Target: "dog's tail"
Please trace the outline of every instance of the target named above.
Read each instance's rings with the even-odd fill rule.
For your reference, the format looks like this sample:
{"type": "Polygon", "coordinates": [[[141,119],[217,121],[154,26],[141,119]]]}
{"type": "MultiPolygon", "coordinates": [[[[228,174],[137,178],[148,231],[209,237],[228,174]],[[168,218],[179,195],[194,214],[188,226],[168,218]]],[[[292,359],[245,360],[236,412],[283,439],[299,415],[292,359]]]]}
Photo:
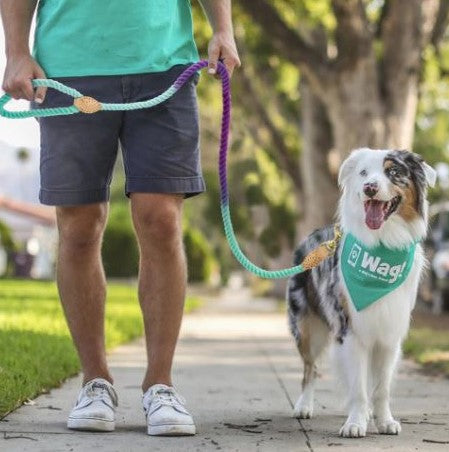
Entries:
{"type": "Polygon", "coordinates": [[[288,321],[289,329],[296,342],[297,346],[299,346],[301,338],[301,335],[299,327],[298,322],[300,315],[300,311],[306,307],[306,303],[297,303],[303,296],[302,291],[304,290],[300,287],[298,287],[297,281],[295,277],[291,277],[288,282],[286,292],[287,309],[288,317],[288,321]]]}
{"type": "Polygon", "coordinates": [[[298,325],[298,319],[297,314],[292,311],[291,306],[289,310],[288,308],[288,318],[289,328],[292,335],[297,345],[299,346],[301,339],[301,334],[298,325]]]}

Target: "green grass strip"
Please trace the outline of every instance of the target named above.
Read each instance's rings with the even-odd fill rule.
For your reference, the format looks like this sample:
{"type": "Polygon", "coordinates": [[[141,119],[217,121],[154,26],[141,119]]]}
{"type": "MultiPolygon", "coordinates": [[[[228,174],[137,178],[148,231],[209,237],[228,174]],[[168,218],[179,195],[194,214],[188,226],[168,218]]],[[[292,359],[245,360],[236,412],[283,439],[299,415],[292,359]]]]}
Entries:
{"type": "MultiPolygon", "coordinates": [[[[24,280],[0,280],[0,419],[9,412],[19,406],[26,400],[57,386],[68,377],[77,374],[81,367],[69,334],[60,304],[55,283],[24,280]]],[[[143,332],[143,325],[135,288],[123,285],[109,284],[106,308],[106,344],[108,349],[141,336],[143,332]]],[[[200,306],[200,299],[188,298],[186,302],[186,311],[190,311],[200,306]]]]}
{"type": "Polygon", "coordinates": [[[439,330],[427,328],[412,328],[404,344],[404,353],[422,365],[428,370],[443,374],[449,378],[449,333],[445,330],[439,330]]]}

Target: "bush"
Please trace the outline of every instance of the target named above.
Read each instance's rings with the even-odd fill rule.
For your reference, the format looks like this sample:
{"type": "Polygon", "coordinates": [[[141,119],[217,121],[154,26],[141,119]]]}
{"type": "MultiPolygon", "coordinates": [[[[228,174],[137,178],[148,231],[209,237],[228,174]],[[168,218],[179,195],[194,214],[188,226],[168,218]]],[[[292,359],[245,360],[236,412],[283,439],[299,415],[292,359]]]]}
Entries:
{"type": "MultiPolygon", "coordinates": [[[[127,204],[118,203],[111,206],[108,224],[105,231],[102,251],[105,270],[107,277],[130,277],[137,276],[138,272],[139,251],[133,228],[131,217],[127,204]]],[[[207,282],[210,278],[215,262],[213,251],[207,240],[199,229],[188,226],[184,227],[183,235],[188,266],[189,281],[194,282],[207,282]]]]}
{"type": "Polygon", "coordinates": [[[184,243],[188,266],[188,278],[189,282],[208,282],[212,273],[215,262],[213,255],[213,252],[207,240],[197,228],[187,227],[184,230],[184,243]]]}
{"type": "Polygon", "coordinates": [[[11,231],[8,225],[0,220],[0,244],[8,251],[15,251],[17,250],[17,246],[13,239],[11,231]]]}
{"type": "Polygon", "coordinates": [[[7,255],[7,264],[5,274],[5,276],[9,276],[13,274],[13,262],[11,258],[11,255],[18,250],[18,245],[14,240],[12,235],[11,230],[7,224],[1,221],[0,222],[0,245],[5,251],[7,255]]]}
{"type": "Polygon", "coordinates": [[[128,277],[137,276],[138,272],[139,251],[132,224],[131,216],[128,208],[128,204],[121,203],[119,204],[111,204],[111,208],[108,223],[105,231],[102,251],[105,270],[107,277],[128,277]]]}

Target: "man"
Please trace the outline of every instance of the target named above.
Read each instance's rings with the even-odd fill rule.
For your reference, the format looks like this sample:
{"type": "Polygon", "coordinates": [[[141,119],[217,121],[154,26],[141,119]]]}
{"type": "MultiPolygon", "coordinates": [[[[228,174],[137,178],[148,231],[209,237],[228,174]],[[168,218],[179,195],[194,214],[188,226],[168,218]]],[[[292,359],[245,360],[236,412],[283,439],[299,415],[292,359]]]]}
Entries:
{"type": "MultiPolygon", "coordinates": [[[[79,355],[84,375],[83,387],[68,420],[68,427],[77,430],[113,431],[115,426],[114,414],[117,398],[105,356],[104,331],[104,309],[106,286],[100,251],[108,210],[109,184],[119,141],[122,148],[126,174],[126,193],[130,198],[132,217],[140,249],[139,298],[145,325],[148,367],[142,386],[149,435],[186,435],[195,433],[195,425],[181,398],[172,386],[171,367],[181,322],[186,284],[186,266],[181,233],[181,214],[183,199],[204,191],[198,148],[198,118],[194,80],[182,88],[173,98],[157,108],[127,112],[100,112],[94,115],[78,115],[41,119],[41,203],[56,206],[59,235],[59,248],[56,277],[60,296],[69,327],[79,355]]],[[[105,102],[132,102],[150,98],[166,89],[188,64],[199,59],[193,38],[190,0],[39,0],[0,0],[1,12],[5,31],[7,64],[2,88],[16,99],[27,99],[45,107],[67,104],[68,98],[53,90],[33,90],[30,79],[48,77],[61,80],[83,93],[105,102]],[[28,43],[31,21],[38,2],[34,53],[30,55],[28,43]]],[[[231,0],[200,0],[214,31],[209,47],[209,73],[215,74],[218,60],[222,58],[230,72],[240,64],[234,40],[231,18],[231,0]]]]}

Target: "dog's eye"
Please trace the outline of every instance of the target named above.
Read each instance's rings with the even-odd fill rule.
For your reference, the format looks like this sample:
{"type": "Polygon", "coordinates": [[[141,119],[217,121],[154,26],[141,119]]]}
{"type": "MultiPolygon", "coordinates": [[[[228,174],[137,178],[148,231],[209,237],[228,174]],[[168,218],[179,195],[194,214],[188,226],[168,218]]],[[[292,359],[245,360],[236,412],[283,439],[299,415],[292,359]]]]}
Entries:
{"type": "Polygon", "coordinates": [[[392,167],[389,171],[389,174],[392,176],[397,176],[398,174],[398,173],[397,169],[393,168],[392,167]]]}
{"type": "Polygon", "coordinates": [[[365,169],[361,171],[360,172],[359,174],[363,177],[367,176],[367,172],[365,169]]]}

